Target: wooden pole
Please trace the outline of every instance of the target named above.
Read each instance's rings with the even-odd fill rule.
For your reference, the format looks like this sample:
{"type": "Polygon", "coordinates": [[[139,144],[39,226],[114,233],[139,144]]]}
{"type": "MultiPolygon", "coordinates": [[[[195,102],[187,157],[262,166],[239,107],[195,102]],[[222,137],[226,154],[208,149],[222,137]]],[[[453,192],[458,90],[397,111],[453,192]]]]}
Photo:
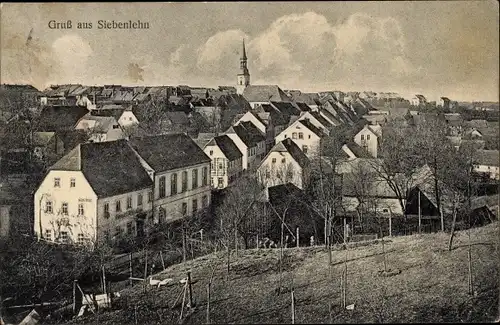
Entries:
{"type": "Polygon", "coordinates": [[[133,274],[132,265],[132,251],[129,256],[129,276],[130,280],[129,281],[129,285],[131,286],[133,282],[132,281],[133,274]]]}
{"type": "Polygon", "coordinates": [[[389,237],[392,237],[392,210],[391,213],[389,215],[389,237]]]}
{"type": "Polygon", "coordinates": [[[469,240],[468,247],[468,272],[469,294],[474,295],[473,281],[472,272],[472,255],[471,246],[470,231],[470,227],[468,230],[468,242],[469,240]]]}
{"type": "Polygon", "coordinates": [[[299,228],[297,225],[296,232],[296,247],[299,248],[300,246],[300,241],[299,232],[299,228]]]}
{"type": "Polygon", "coordinates": [[[179,320],[182,320],[183,314],[185,303],[186,296],[187,290],[187,283],[188,285],[187,281],[186,284],[184,286],[183,292],[183,296],[181,310],[180,316],[179,320]]]}
{"type": "Polygon", "coordinates": [[[189,293],[189,308],[190,308],[194,307],[193,303],[192,290],[191,276],[191,272],[189,270],[187,273],[187,277],[189,293]]]}
{"type": "Polygon", "coordinates": [[[185,234],[184,225],[182,227],[182,241],[183,257],[183,263],[187,262],[186,261],[186,238],[185,234]]]}
{"type": "Polygon", "coordinates": [[[295,303],[294,290],[292,287],[291,296],[291,309],[292,313],[291,318],[291,323],[294,324],[295,324],[295,303]]]}
{"type": "Polygon", "coordinates": [[[207,286],[207,303],[206,320],[206,324],[210,324],[210,302],[211,296],[210,298],[211,292],[211,283],[209,282],[207,286]]]}
{"type": "Polygon", "coordinates": [[[103,280],[103,292],[106,296],[106,301],[108,304],[108,308],[109,306],[109,304],[107,292],[106,283],[105,267],[103,264],[102,268],[103,280]]]}
{"type": "Polygon", "coordinates": [[[260,247],[259,246],[259,234],[257,234],[256,237],[256,245],[257,251],[260,247]]]}
{"type": "Polygon", "coordinates": [[[421,231],[421,194],[419,189],[418,196],[418,232],[420,235],[421,231]]]}
{"type": "Polygon", "coordinates": [[[145,259],[144,274],[144,279],[146,280],[148,276],[147,265],[148,267],[148,252],[146,249],[145,254],[145,259]]]}
{"type": "Polygon", "coordinates": [[[160,251],[160,254],[162,265],[163,270],[165,270],[166,267],[165,266],[164,258],[163,257],[162,251],[160,251]]]}
{"type": "MultiPolygon", "coordinates": [[[[74,316],[77,312],[76,307],[77,309],[76,294],[77,287],[76,286],[77,282],[76,278],[73,282],[73,314],[74,316]]],[[[0,303],[1,305],[1,300],[0,303]]],[[[1,312],[0,315],[1,317],[1,312]]]]}

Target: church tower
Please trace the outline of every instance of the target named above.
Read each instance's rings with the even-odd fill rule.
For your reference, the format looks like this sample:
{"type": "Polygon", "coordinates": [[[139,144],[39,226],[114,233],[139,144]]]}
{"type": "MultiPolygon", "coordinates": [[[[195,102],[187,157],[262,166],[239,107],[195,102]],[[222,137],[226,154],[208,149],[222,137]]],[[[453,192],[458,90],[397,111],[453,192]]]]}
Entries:
{"type": "Polygon", "coordinates": [[[243,41],[242,54],[240,60],[240,72],[237,76],[237,85],[236,89],[238,94],[242,94],[245,88],[249,85],[250,85],[250,74],[247,67],[247,59],[245,45],[244,39],[243,41]]]}

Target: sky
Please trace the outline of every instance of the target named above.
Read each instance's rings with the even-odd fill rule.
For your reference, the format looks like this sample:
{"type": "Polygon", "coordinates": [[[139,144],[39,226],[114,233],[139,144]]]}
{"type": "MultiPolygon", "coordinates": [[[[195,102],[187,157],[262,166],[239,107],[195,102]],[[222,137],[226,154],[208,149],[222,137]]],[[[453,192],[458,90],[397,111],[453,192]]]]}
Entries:
{"type": "Polygon", "coordinates": [[[87,85],[119,84],[126,85],[185,85],[211,87],[236,84],[242,39],[245,39],[252,84],[277,84],[283,89],[298,89],[302,91],[325,91],[330,90],[355,91],[396,92],[407,98],[420,93],[432,101],[444,96],[457,101],[499,101],[499,2],[492,0],[479,1],[398,1],[306,2],[116,3],[2,3],[0,13],[1,83],[27,83],[44,90],[50,84],[79,83],[87,85]],[[98,20],[135,21],[149,22],[150,29],[124,30],[97,29],[98,20]],[[50,20],[61,22],[72,21],[72,29],[49,29],[50,20]],[[77,22],[92,22],[93,29],[77,29],[77,22]]]}

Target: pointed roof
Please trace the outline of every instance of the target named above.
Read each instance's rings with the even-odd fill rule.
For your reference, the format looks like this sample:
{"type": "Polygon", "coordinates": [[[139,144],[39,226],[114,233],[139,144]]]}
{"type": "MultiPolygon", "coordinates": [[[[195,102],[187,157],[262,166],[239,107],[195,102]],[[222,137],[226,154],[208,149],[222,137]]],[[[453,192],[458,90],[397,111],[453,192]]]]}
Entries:
{"type": "Polygon", "coordinates": [[[243,38],[242,51],[242,55],[241,59],[243,60],[247,60],[247,58],[245,46],[245,41],[243,38]]]}
{"type": "Polygon", "coordinates": [[[305,119],[297,121],[306,127],[314,133],[319,137],[321,137],[325,135],[321,130],[312,124],[309,120],[310,119],[305,119]]]}
{"type": "Polygon", "coordinates": [[[291,138],[286,138],[280,142],[273,146],[273,147],[262,161],[262,164],[272,152],[288,152],[297,163],[303,168],[307,167],[310,163],[309,159],[291,138]]]}
{"type": "Polygon", "coordinates": [[[290,99],[283,91],[279,86],[275,85],[250,85],[245,88],[243,93],[243,97],[249,102],[268,102],[272,101],[283,102],[290,102],[290,99]]]}
{"type": "Polygon", "coordinates": [[[229,136],[225,135],[221,135],[221,136],[214,137],[206,146],[208,146],[215,145],[219,147],[228,160],[233,161],[238,159],[242,157],[243,156],[241,152],[233,141],[229,136]]]}
{"type": "Polygon", "coordinates": [[[131,192],[147,188],[152,186],[152,181],[126,140],[113,141],[94,143],[87,143],[78,145],[53,165],[49,170],[81,171],[98,197],[108,197],[131,192]]]}

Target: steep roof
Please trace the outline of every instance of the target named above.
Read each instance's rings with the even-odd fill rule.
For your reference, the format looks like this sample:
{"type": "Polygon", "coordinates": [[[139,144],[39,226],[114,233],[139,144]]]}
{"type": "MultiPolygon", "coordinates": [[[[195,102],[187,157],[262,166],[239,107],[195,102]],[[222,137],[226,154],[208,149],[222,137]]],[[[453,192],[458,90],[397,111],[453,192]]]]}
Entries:
{"type": "Polygon", "coordinates": [[[80,144],[64,156],[51,167],[50,170],[64,170],[81,171],[98,197],[108,197],[143,189],[152,186],[152,181],[135,154],[128,144],[126,140],[118,140],[106,142],[80,144]]]}
{"type": "Polygon", "coordinates": [[[268,102],[272,101],[281,102],[290,102],[289,97],[276,85],[248,85],[244,90],[243,95],[245,99],[249,102],[268,102]]]}
{"type": "Polygon", "coordinates": [[[243,156],[241,152],[231,138],[230,138],[226,135],[223,135],[215,137],[206,145],[208,146],[213,145],[217,145],[221,150],[228,160],[233,161],[238,159],[242,157],[243,156]]]}
{"type": "Polygon", "coordinates": [[[295,102],[299,103],[299,102],[307,104],[308,106],[311,105],[315,106],[318,105],[320,96],[316,93],[301,93],[298,95],[293,95],[293,97],[292,97],[295,102]]]}
{"type": "Polygon", "coordinates": [[[265,141],[265,138],[255,125],[251,122],[243,122],[235,126],[230,127],[226,133],[229,133],[233,132],[237,134],[239,138],[243,141],[246,146],[250,148],[256,146],[260,142],[265,141]]]}
{"type": "Polygon", "coordinates": [[[208,162],[212,161],[195,142],[188,136],[184,133],[171,133],[161,135],[137,138],[130,139],[130,144],[147,163],[157,172],[161,172],[208,162]]]}
{"type": "Polygon", "coordinates": [[[286,115],[300,115],[301,111],[301,110],[296,107],[292,104],[288,102],[278,102],[272,101],[271,104],[278,109],[279,112],[286,115]]]}
{"type": "Polygon", "coordinates": [[[256,113],[262,112],[269,113],[273,122],[274,125],[287,125],[288,123],[289,117],[287,117],[282,113],[276,109],[276,108],[269,104],[262,104],[255,109],[256,113]]]}
{"type": "Polygon", "coordinates": [[[317,112],[310,112],[311,115],[315,118],[326,128],[331,128],[333,125],[324,118],[320,113],[316,111],[317,112]]]}
{"type": "Polygon", "coordinates": [[[125,108],[121,107],[119,108],[108,108],[104,109],[104,108],[90,111],[92,112],[89,113],[94,116],[113,117],[118,121],[122,115],[125,110],[125,108]]]}
{"type": "Polygon", "coordinates": [[[296,102],[297,105],[301,111],[306,112],[311,111],[311,109],[306,103],[302,102],[296,102]]]}
{"type": "Polygon", "coordinates": [[[373,158],[370,154],[356,143],[354,142],[349,142],[345,144],[350,151],[357,157],[355,158],[368,158],[366,159],[373,158]]]}
{"type": "Polygon", "coordinates": [[[61,130],[56,132],[57,135],[60,140],[64,143],[65,149],[67,151],[71,149],[72,149],[79,144],[87,142],[89,138],[89,136],[87,132],[83,130],[61,130]]]}
{"type": "Polygon", "coordinates": [[[310,163],[309,159],[300,148],[296,145],[294,141],[289,138],[287,138],[277,144],[272,148],[270,152],[288,152],[292,157],[302,168],[307,167],[310,163]]]}
{"type": "Polygon", "coordinates": [[[500,161],[499,150],[478,150],[477,153],[476,159],[475,159],[477,164],[488,166],[500,166],[500,161]]]}
{"type": "Polygon", "coordinates": [[[188,125],[189,123],[189,119],[187,115],[184,112],[180,111],[167,111],[169,112],[165,112],[165,114],[172,123],[178,125],[188,125]]]}
{"type": "Polygon", "coordinates": [[[305,120],[300,120],[299,123],[300,123],[306,127],[314,133],[319,137],[325,136],[324,135],[324,133],[318,128],[311,123],[308,119],[303,119],[305,120]]]}
{"type": "Polygon", "coordinates": [[[83,117],[90,112],[87,108],[79,106],[45,106],[40,114],[39,123],[39,131],[54,131],[66,129],[72,129],[82,117],[83,117]]]}
{"type": "Polygon", "coordinates": [[[110,116],[98,116],[90,115],[90,114],[82,118],[82,121],[89,120],[97,121],[96,122],[95,126],[91,129],[95,132],[107,133],[112,125],[117,123],[116,119],[114,117],[110,116]]]}

